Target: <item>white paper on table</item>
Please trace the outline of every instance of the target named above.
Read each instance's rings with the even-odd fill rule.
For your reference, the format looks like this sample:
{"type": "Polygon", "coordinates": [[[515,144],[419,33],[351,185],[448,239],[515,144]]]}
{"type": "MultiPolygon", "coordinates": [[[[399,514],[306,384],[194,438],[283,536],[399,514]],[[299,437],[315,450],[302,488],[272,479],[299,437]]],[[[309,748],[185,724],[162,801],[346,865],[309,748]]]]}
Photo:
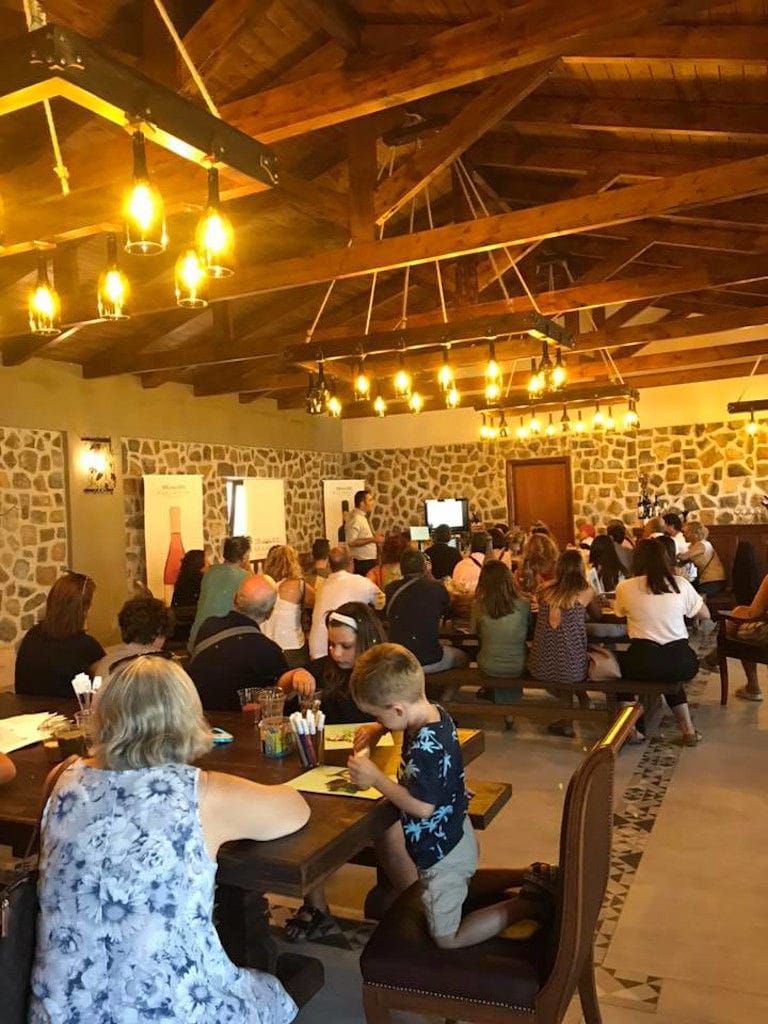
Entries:
{"type": "MultiPolygon", "coordinates": [[[[358,729],[367,723],[346,724],[324,725],[324,742],[326,750],[333,750],[352,749],[354,736],[358,729]]],[[[377,747],[390,747],[395,744],[391,733],[387,732],[378,740],[377,747]]]]}
{"type": "Polygon", "coordinates": [[[40,713],[19,715],[0,720],[0,752],[7,754],[13,751],[38,742],[42,742],[44,735],[39,729],[43,722],[52,716],[50,712],[42,712],[40,713]]]}
{"type": "Polygon", "coordinates": [[[382,794],[375,788],[360,789],[351,783],[348,770],[344,767],[326,766],[318,766],[304,773],[293,779],[287,781],[287,785],[302,792],[358,798],[369,800],[377,800],[382,798],[382,794]]]}

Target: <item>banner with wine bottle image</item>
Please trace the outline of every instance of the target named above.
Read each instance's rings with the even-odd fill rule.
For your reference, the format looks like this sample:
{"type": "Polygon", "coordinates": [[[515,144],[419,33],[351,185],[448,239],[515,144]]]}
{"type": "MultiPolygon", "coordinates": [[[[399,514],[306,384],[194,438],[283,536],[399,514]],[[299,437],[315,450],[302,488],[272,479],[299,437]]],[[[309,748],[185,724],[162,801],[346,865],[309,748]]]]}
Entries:
{"type": "Polygon", "coordinates": [[[324,515],[325,521],[325,535],[330,542],[332,547],[345,542],[344,527],[348,514],[354,507],[354,493],[365,488],[364,480],[345,479],[347,480],[323,480],[324,515]]]}
{"type": "Polygon", "coordinates": [[[203,513],[202,476],[197,474],[184,475],[148,474],[143,476],[144,494],[144,521],[147,586],[154,596],[162,599],[170,605],[174,587],[186,551],[204,549],[203,530],[203,513]]]}

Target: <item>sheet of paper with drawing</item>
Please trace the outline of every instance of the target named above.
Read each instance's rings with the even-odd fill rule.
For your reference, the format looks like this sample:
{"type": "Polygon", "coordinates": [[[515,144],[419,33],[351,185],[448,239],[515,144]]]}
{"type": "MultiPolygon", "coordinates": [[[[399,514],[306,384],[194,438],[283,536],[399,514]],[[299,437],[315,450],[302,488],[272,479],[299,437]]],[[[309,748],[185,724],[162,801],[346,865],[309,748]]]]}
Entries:
{"type": "Polygon", "coordinates": [[[287,783],[295,789],[306,793],[336,795],[347,796],[371,800],[381,799],[381,794],[374,788],[360,789],[351,783],[347,767],[325,766],[317,767],[298,776],[287,783]]]}
{"type": "Polygon", "coordinates": [[[29,745],[42,741],[44,737],[39,727],[51,717],[48,712],[19,715],[0,720],[0,751],[6,754],[29,745]]]}
{"type": "MultiPolygon", "coordinates": [[[[354,737],[357,730],[366,723],[355,723],[351,724],[325,725],[325,750],[333,750],[352,749],[354,737]]],[[[378,740],[377,747],[392,747],[394,743],[391,733],[386,733],[378,740]]]]}

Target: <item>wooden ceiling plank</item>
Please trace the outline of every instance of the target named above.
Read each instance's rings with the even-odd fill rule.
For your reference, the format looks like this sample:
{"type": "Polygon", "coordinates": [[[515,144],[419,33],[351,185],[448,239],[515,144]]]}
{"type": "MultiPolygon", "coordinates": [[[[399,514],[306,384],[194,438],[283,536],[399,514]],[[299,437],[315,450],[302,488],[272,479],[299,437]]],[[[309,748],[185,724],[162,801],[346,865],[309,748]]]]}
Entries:
{"type": "Polygon", "coordinates": [[[579,283],[586,285],[608,280],[618,273],[639,256],[652,244],[652,239],[647,236],[629,240],[619,245],[613,253],[605,260],[600,262],[579,279],[579,283]]]}
{"type": "Polygon", "coordinates": [[[518,69],[497,79],[466,103],[452,121],[427,140],[399,165],[395,172],[383,181],[376,191],[375,202],[377,224],[382,224],[420,192],[490,128],[504,118],[507,113],[528,96],[547,78],[555,65],[556,61],[546,61],[527,68],[518,69]]]}
{"type": "MultiPolygon", "coordinates": [[[[228,47],[237,34],[243,31],[250,19],[268,8],[272,0],[214,0],[185,35],[183,41],[191,60],[204,79],[214,77],[218,68],[229,60],[228,47]]],[[[178,80],[183,83],[181,91],[188,95],[196,95],[198,91],[180,55],[177,59],[178,80]]]]}
{"type": "Polygon", "coordinates": [[[349,224],[350,234],[353,244],[362,241],[372,241],[376,238],[375,221],[374,196],[378,171],[376,146],[379,133],[375,117],[355,119],[347,127],[347,148],[349,172],[349,224]]]}
{"type": "Polygon", "coordinates": [[[355,53],[360,47],[361,37],[360,33],[361,25],[359,19],[344,0],[293,0],[294,5],[311,25],[321,28],[334,40],[340,44],[348,53],[355,53]]]}
{"type": "Polygon", "coordinates": [[[650,62],[665,63],[679,61],[701,65],[715,65],[711,72],[718,73],[719,66],[746,63],[764,67],[768,65],[768,24],[708,24],[684,25],[664,24],[626,31],[622,24],[622,35],[615,33],[610,37],[592,42],[589,51],[578,53],[571,51],[562,58],[566,65],[598,64],[607,66],[619,64],[647,68],[650,62]]]}

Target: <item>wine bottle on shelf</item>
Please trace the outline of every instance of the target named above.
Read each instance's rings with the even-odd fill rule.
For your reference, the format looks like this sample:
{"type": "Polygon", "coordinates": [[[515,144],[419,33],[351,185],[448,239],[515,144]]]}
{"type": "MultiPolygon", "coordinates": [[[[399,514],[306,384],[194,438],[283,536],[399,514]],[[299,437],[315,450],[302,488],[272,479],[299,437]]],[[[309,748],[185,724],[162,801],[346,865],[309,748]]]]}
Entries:
{"type": "Polygon", "coordinates": [[[181,510],[177,505],[169,508],[170,534],[169,544],[163,572],[164,596],[165,603],[170,606],[174,588],[185,552],[181,535],[181,510]]]}

